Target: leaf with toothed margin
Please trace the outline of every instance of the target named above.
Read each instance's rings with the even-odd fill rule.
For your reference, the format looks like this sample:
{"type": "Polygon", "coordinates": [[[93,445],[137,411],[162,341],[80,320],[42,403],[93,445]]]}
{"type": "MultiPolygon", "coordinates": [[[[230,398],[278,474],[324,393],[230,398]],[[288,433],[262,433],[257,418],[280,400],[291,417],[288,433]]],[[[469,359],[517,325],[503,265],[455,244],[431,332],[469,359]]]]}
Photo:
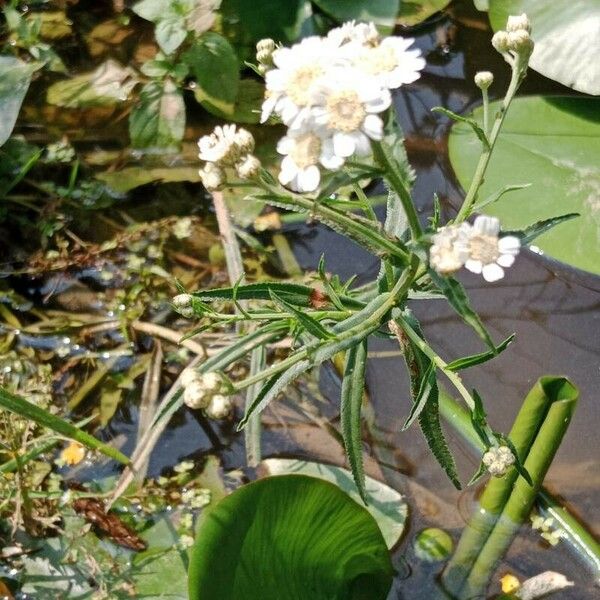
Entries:
{"type": "Polygon", "coordinates": [[[458,371],[487,362],[504,351],[512,342],[516,334],[512,334],[492,350],[487,351],[482,353],[457,359],[448,364],[446,368],[452,371],[458,371]]]}

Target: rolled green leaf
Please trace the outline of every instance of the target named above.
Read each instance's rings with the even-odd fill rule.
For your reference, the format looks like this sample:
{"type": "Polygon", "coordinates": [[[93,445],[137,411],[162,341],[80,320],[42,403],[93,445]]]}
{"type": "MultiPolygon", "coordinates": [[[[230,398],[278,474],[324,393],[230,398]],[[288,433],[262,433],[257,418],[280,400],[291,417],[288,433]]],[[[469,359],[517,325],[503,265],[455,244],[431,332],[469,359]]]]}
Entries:
{"type": "Polygon", "coordinates": [[[109,445],[104,443],[70,423],[54,415],[21,397],[12,394],[0,387],[0,408],[10,411],[64,436],[76,441],[92,450],[96,450],[117,461],[123,464],[128,465],[131,461],[117,449],[109,445]]]}

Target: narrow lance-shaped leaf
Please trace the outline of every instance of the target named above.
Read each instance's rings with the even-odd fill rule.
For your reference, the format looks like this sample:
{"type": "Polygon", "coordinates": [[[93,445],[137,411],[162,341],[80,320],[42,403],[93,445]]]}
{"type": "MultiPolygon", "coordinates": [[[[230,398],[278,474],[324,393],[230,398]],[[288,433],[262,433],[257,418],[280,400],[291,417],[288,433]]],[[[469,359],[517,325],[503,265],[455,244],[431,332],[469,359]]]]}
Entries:
{"type": "Polygon", "coordinates": [[[408,417],[402,428],[404,430],[408,429],[412,424],[420,415],[433,394],[437,395],[436,369],[432,361],[430,362],[424,374],[422,375],[418,392],[413,402],[413,405],[408,417]]]}
{"type": "Polygon", "coordinates": [[[361,432],[361,410],[365,385],[365,373],[367,357],[367,339],[347,350],[344,369],[341,394],[341,423],[343,440],[354,480],[360,495],[364,502],[368,505],[365,483],[365,478],[363,462],[361,432]]]}
{"type": "Polygon", "coordinates": [[[512,342],[516,334],[512,334],[492,350],[477,354],[457,359],[448,364],[446,368],[449,370],[456,371],[462,370],[477,365],[487,362],[504,351],[512,342]]]}
{"type": "Polygon", "coordinates": [[[520,238],[523,245],[529,244],[538,237],[558,225],[580,216],[580,213],[569,213],[567,214],[536,222],[522,230],[503,232],[520,238]]]}
{"type": "Polygon", "coordinates": [[[454,278],[441,276],[432,269],[429,269],[429,274],[432,280],[446,297],[449,303],[468,325],[470,325],[487,345],[495,352],[496,347],[480,318],[472,308],[463,286],[454,278]]]}
{"type": "Polygon", "coordinates": [[[485,133],[478,123],[474,119],[462,116],[454,112],[443,107],[433,107],[431,110],[435,112],[439,112],[458,122],[462,122],[469,125],[482,143],[485,149],[489,149],[489,142],[485,133]]]}
{"type": "Polygon", "coordinates": [[[318,339],[330,339],[335,335],[330,331],[317,320],[310,316],[310,314],[304,312],[278,296],[275,292],[271,292],[271,297],[273,301],[277,306],[297,320],[303,328],[318,339]]]}
{"type": "Polygon", "coordinates": [[[12,394],[0,387],[0,408],[4,409],[19,415],[53,431],[76,441],[90,449],[99,451],[109,457],[114,459],[123,464],[129,464],[129,459],[118,450],[110,445],[104,443],[70,423],[54,415],[21,397],[12,394]]]}

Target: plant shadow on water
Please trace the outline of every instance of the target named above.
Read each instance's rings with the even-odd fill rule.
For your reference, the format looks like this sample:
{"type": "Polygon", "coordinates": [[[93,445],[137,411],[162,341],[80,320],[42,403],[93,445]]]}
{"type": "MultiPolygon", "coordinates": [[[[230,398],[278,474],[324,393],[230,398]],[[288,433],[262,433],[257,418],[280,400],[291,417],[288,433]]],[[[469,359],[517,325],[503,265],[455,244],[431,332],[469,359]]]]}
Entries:
{"type": "MultiPolygon", "coordinates": [[[[562,495],[567,504],[577,506],[581,517],[594,529],[600,528],[596,499],[600,483],[590,452],[600,423],[600,415],[593,401],[598,386],[600,279],[579,273],[527,251],[511,271],[511,278],[485,288],[475,276],[462,276],[476,309],[495,338],[503,339],[515,330],[518,336],[508,352],[469,375],[472,386],[487,389],[489,417],[503,430],[508,430],[521,401],[533,382],[543,373],[568,373],[581,390],[582,402],[563,445],[547,476],[546,486],[562,495]]],[[[470,514],[472,491],[465,491],[456,505],[456,492],[430,455],[425,442],[416,430],[401,431],[409,406],[409,384],[401,367],[397,347],[379,340],[368,347],[373,356],[367,368],[370,404],[367,408],[367,472],[407,495],[411,509],[408,527],[393,556],[398,574],[389,598],[432,598],[432,577],[440,565],[427,565],[416,558],[411,544],[417,532],[424,527],[439,526],[458,534],[470,514]]],[[[446,141],[449,125],[447,118],[429,111],[433,106],[444,106],[461,114],[478,102],[481,93],[472,82],[474,73],[483,68],[493,70],[497,77],[490,94],[505,87],[510,71],[491,46],[483,17],[459,3],[453,9],[455,18],[440,16],[415,31],[417,42],[429,61],[421,80],[398,91],[394,101],[402,120],[409,158],[417,173],[414,192],[424,216],[432,212],[431,199],[437,192],[448,217],[460,202],[460,191],[447,158],[446,141]]],[[[266,457],[285,455],[343,465],[344,453],[339,438],[332,435],[328,423],[338,424],[340,381],[333,367],[322,368],[318,388],[310,381],[289,389],[282,400],[272,405],[263,416],[263,452],[266,457]]],[[[183,460],[218,455],[225,471],[243,468],[245,463],[244,441],[231,422],[210,423],[183,409],[174,417],[150,458],[148,476],[155,476],[183,460]]],[[[327,254],[328,268],[344,279],[357,274],[361,283],[374,280],[379,262],[347,240],[320,225],[287,226],[287,233],[302,269],[314,270],[321,255],[327,254]]],[[[498,573],[508,570],[524,578],[547,568],[564,572],[577,586],[560,594],[566,600],[595,598],[595,590],[584,583],[590,579],[563,543],[554,548],[543,546],[538,534],[528,529],[515,542],[498,573]]],[[[469,355],[480,350],[477,338],[463,336],[460,320],[444,302],[419,303],[414,310],[441,355],[469,355]]],[[[129,456],[135,444],[139,409],[127,397],[98,437],[102,439],[126,438],[121,450],[129,456]]],[[[476,464],[463,442],[448,431],[464,480],[476,464]]],[[[520,93],[556,93],[557,85],[531,71],[520,93]]],[[[97,465],[74,469],[71,475],[83,480],[114,476],[117,466],[97,465]]],[[[177,193],[178,188],[163,187],[162,194],[177,193]]],[[[256,475],[249,468],[245,473],[250,479],[256,475]]]]}

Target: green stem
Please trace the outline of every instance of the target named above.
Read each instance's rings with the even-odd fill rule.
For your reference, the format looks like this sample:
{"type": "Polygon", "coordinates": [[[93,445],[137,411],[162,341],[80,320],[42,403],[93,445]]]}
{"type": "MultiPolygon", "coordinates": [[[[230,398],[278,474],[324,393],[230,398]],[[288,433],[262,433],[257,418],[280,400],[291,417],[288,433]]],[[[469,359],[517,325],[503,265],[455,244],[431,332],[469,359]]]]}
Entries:
{"type": "MultiPolygon", "coordinates": [[[[366,240],[369,251],[376,247],[381,256],[391,255],[401,259],[405,265],[408,261],[408,253],[401,248],[398,243],[385,237],[373,228],[372,224],[368,224],[334,209],[300,195],[285,191],[266,181],[264,176],[260,182],[261,186],[270,194],[274,196],[272,203],[276,203],[292,210],[300,209],[311,214],[316,218],[335,230],[339,230],[359,244],[364,246],[366,240]]],[[[269,198],[263,201],[270,202],[269,198]]]]}
{"type": "Polygon", "coordinates": [[[487,138],[489,134],[489,96],[487,88],[482,90],[483,110],[483,130],[487,138]]]}
{"type": "MultiPolygon", "coordinates": [[[[261,442],[261,418],[260,413],[255,413],[249,417],[244,433],[246,460],[248,466],[256,468],[262,459],[261,442]]],[[[254,349],[251,355],[250,374],[255,375],[265,368],[266,362],[266,351],[264,345],[254,349]]],[[[245,410],[248,411],[259,391],[258,383],[247,388],[245,403],[245,410]]]]}
{"type": "Polygon", "coordinates": [[[413,239],[418,240],[422,235],[422,228],[409,190],[400,172],[388,146],[383,142],[377,142],[373,141],[372,146],[375,158],[385,172],[385,176],[391,188],[397,195],[406,214],[413,239]]]}
{"type": "MultiPolygon", "coordinates": [[[[495,121],[490,134],[488,138],[489,146],[484,149],[481,155],[469,188],[462,205],[456,218],[454,223],[459,223],[468,218],[471,213],[472,208],[477,198],[478,192],[483,182],[485,173],[487,168],[496,142],[508,109],[523,78],[523,68],[518,57],[516,62],[512,67],[512,74],[510,83],[507,92],[500,109],[496,116],[495,121]]],[[[487,136],[487,130],[484,123],[484,130],[487,136]]]]}

